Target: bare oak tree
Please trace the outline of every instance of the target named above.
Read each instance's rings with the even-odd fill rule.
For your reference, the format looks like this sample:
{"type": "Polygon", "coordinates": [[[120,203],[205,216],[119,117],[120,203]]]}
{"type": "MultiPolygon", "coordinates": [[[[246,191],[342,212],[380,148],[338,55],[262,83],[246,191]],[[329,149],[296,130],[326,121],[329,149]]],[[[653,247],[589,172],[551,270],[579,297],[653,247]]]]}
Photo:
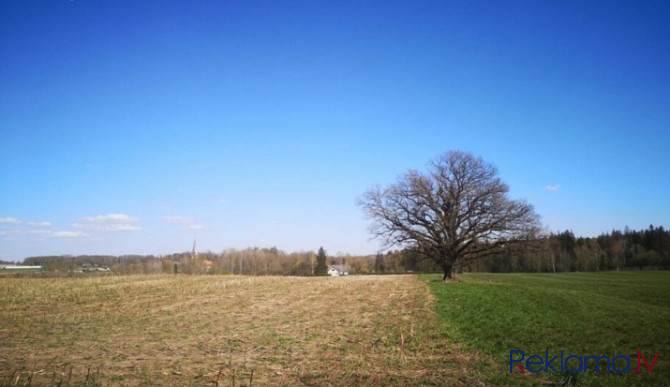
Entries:
{"type": "Polygon", "coordinates": [[[471,154],[458,151],[451,151],[433,160],[429,165],[429,170],[426,175],[412,169],[384,190],[376,187],[369,190],[359,199],[358,204],[373,221],[370,229],[374,237],[382,239],[387,246],[414,247],[421,254],[435,261],[444,270],[444,280],[453,278],[457,268],[469,262],[502,252],[508,245],[533,239],[540,228],[540,222],[531,205],[523,201],[516,201],[508,198],[509,187],[497,177],[496,167],[471,154]]]}

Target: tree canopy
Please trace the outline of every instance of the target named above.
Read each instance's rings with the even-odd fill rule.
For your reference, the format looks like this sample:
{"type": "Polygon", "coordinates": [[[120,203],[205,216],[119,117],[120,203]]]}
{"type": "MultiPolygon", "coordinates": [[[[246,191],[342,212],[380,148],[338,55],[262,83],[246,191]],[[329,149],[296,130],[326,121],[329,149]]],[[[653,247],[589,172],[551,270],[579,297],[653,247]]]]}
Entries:
{"type": "Polygon", "coordinates": [[[508,197],[509,187],[497,177],[497,167],[471,154],[458,151],[451,151],[431,161],[427,173],[410,170],[386,188],[375,187],[367,191],[359,200],[358,204],[372,221],[371,233],[389,246],[413,247],[419,253],[434,260],[444,270],[444,279],[452,278],[457,267],[481,258],[499,253],[511,244],[533,239],[540,230],[540,222],[531,205],[522,200],[513,200],[508,197]]]}

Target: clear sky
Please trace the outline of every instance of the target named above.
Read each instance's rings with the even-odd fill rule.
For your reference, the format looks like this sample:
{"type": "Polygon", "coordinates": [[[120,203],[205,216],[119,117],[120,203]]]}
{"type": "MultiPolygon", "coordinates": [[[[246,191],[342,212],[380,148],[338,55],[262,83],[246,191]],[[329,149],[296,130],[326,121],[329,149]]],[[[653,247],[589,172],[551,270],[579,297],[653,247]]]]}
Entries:
{"type": "Polygon", "coordinates": [[[253,1],[5,0],[0,5],[0,259],[15,260],[42,254],[165,254],[189,250],[196,234],[199,250],[274,246],[286,251],[326,249],[330,253],[368,254],[376,252],[380,244],[369,240],[368,223],[354,201],[374,184],[387,185],[410,168],[425,169],[428,160],[451,149],[468,151],[498,166],[501,178],[511,186],[511,197],[531,202],[549,231],[572,229],[577,236],[593,236],[626,226],[637,229],[670,224],[670,1],[656,1],[253,1]]]}

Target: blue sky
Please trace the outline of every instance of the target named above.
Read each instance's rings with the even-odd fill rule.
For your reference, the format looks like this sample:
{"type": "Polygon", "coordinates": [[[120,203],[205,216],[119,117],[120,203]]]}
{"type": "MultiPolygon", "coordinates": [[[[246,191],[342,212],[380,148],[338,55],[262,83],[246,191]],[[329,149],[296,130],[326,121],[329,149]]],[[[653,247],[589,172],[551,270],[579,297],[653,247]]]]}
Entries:
{"type": "Polygon", "coordinates": [[[376,252],[380,244],[369,240],[368,223],[354,201],[373,184],[387,185],[410,168],[424,169],[428,160],[453,148],[471,152],[498,166],[501,178],[511,186],[511,197],[530,201],[550,231],[572,229],[577,235],[592,236],[628,225],[635,230],[653,225],[670,226],[670,8],[668,1],[336,1],[112,1],[11,0],[0,2],[0,260],[18,260],[40,254],[164,254],[189,250],[196,234],[199,250],[274,246],[287,251],[326,249],[330,253],[368,254],[376,252]]]}

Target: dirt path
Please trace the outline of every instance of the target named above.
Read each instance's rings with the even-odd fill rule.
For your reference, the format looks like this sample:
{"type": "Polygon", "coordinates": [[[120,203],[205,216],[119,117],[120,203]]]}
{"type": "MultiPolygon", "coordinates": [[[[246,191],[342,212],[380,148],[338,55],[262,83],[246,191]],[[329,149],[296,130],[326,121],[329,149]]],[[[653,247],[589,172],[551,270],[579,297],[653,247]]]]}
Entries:
{"type": "Polygon", "coordinates": [[[327,278],[190,276],[149,276],[73,279],[1,280],[0,289],[0,384],[14,383],[18,379],[18,385],[82,384],[97,385],[314,385],[470,385],[465,357],[446,342],[440,332],[431,306],[432,300],[426,285],[409,276],[376,276],[327,278]]]}

